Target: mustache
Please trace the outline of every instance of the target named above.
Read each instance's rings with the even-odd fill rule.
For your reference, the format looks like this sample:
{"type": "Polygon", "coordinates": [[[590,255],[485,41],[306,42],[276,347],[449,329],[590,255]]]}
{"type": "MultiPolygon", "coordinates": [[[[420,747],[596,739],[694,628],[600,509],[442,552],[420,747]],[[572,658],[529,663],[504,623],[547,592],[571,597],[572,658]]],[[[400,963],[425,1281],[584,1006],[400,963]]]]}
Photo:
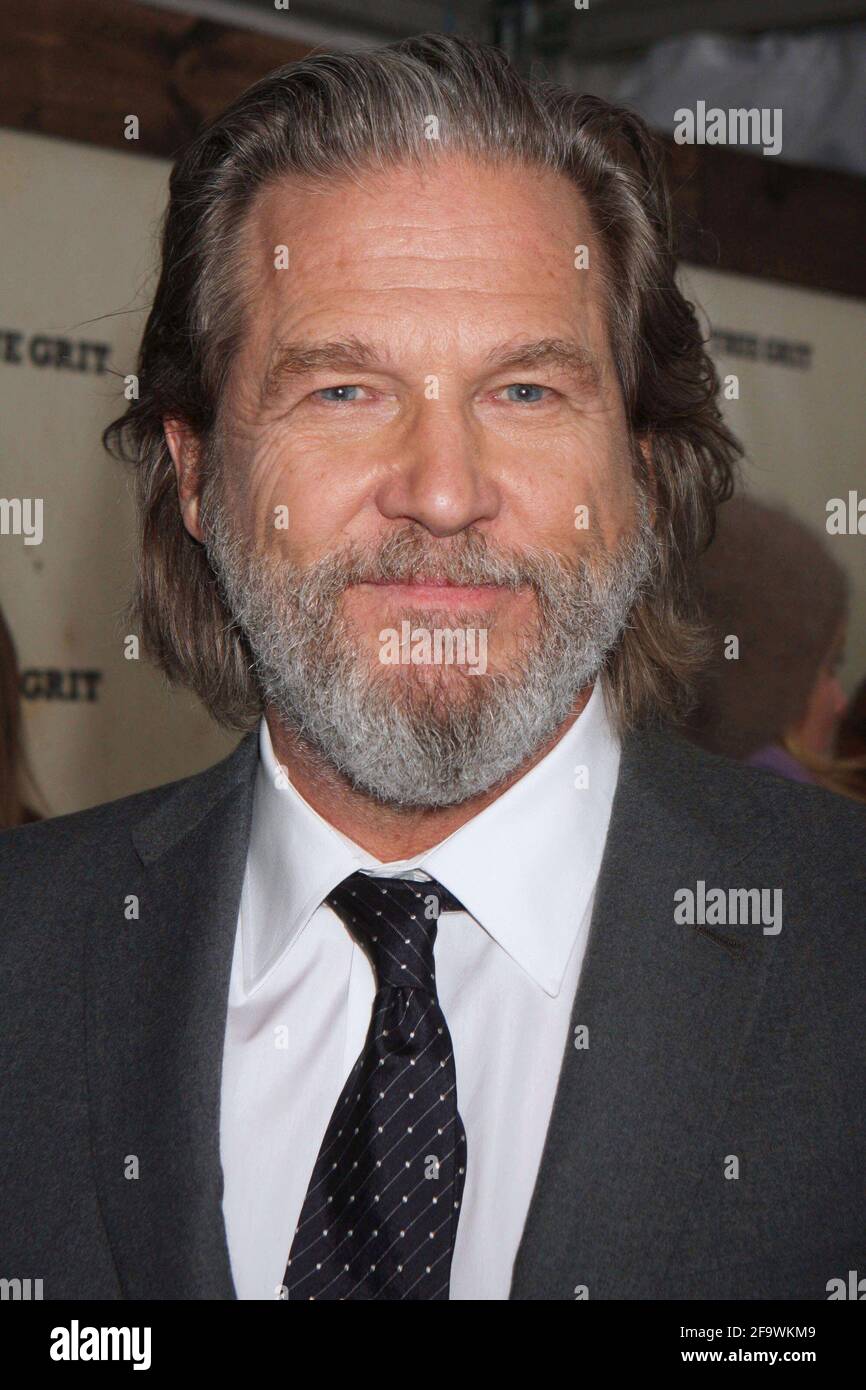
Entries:
{"type": "Polygon", "coordinates": [[[240,530],[218,488],[213,486],[204,499],[200,518],[206,554],[224,597],[229,572],[244,573],[251,584],[268,584],[284,594],[298,615],[314,630],[324,635],[335,615],[339,602],[350,587],[364,583],[410,582],[418,576],[465,587],[489,585],[511,590],[532,590],[543,621],[573,611],[579,616],[597,586],[609,582],[621,557],[609,549],[600,535],[585,539],[580,555],[566,558],[546,546],[525,545],[517,548],[490,541],[481,531],[470,527],[450,537],[436,539],[421,525],[408,521],[380,539],[364,543],[349,540],[306,566],[262,548],[240,530]]]}
{"type": "Polygon", "coordinates": [[[581,571],[585,563],[582,559],[574,565],[549,551],[528,547],[519,550],[491,544],[480,532],[465,531],[452,538],[431,542],[429,535],[409,526],[391,533],[382,543],[366,546],[348,544],[305,570],[301,582],[311,581],[320,593],[325,589],[336,594],[351,586],[363,583],[410,582],[417,576],[461,586],[493,585],[512,590],[530,587],[538,592],[546,591],[555,575],[560,581],[581,571]]]}

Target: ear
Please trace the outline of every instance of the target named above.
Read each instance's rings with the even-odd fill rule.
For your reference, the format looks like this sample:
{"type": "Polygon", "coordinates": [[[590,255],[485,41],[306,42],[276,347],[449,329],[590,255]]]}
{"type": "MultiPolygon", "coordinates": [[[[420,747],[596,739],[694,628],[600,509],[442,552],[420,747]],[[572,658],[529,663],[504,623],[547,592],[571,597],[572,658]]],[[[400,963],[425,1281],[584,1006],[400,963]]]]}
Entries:
{"type": "Polygon", "coordinates": [[[642,436],[637,442],[645,464],[646,469],[647,489],[651,524],[655,525],[657,510],[657,476],[653,457],[651,440],[649,436],[642,436]]]}
{"type": "Polygon", "coordinates": [[[180,509],[185,528],[192,537],[200,542],[203,538],[199,522],[201,483],[199,473],[201,453],[199,438],[182,422],[174,419],[164,419],[163,424],[165,436],[175,469],[180,509]]]}

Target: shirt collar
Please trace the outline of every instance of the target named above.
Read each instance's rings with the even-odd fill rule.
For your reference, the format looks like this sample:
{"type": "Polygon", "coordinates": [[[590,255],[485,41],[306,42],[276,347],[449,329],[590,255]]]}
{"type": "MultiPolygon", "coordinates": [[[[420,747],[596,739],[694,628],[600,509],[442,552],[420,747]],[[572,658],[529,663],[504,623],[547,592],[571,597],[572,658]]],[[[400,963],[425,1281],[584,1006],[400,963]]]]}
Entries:
{"type": "Polygon", "coordinates": [[[408,860],[382,864],[321,817],[298,792],[276,760],[265,720],[260,721],[258,764],[250,842],[241,911],[244,987],[251,994],[295,941],[329,892],[348,875],[362,868],[389,875],[416,870],[434,877],[450,890],[497,943],[549,996],[557,995],[598,876],[619,768],[620,745],[607,716],[599,683],[575,723],[541,761],[490,805],[436,846],[408,860]]]}

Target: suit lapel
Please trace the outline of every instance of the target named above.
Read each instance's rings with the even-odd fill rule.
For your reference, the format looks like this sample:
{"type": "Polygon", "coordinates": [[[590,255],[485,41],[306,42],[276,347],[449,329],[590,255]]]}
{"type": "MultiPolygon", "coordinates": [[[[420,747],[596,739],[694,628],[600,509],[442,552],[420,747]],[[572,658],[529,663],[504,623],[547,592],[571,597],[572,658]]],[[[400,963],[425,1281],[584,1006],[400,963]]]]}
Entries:
{"type": "Polygon", "coordinates": [[[87,1060],[95,1162],[101,1207],[124,1296],[137,1299],[234,1298],[223,1219],[219,1131],[221,1062],[232,954],[249,834],[257,745],[253,733],[223,763],[203,774],[176,784],[133,832],[134,860],[125,846],[122,866],[104,875],[116,895],[99,922],[85,924],[87,1060]],[[138,899],[138,919],[124,917],[132,894],[138,899]]]}
{"type": "Polygon", "coordinates": [[[674,892],[703,880],[708,887],[750,886],[739,869],[754,845],[771,832],[758,817],[759,798],[738,794],[736,776],[670,734],[642,733],[626,738],[586,953],[541,1166],[514,1270],[511,1299],[664,1298],[666,1273],[697,1182],[706,1171],[721,1171],[724,1155],[716,1149],[715,1134],[758,1003],[775,938],[756,925],[698,928],[674,923],[674,892]],[[574,1048],[575,1027],[588,1028],[588,1048],[574,1048]]]}
{"type": "MultiPolygon", "coordinates": [[[[722,1164],[713,1140],[755,1012],[775,939],[756,926],[708,928],[705,932],[673,922],[674,892],[702,880],[710,887],[747,885],[736,869],[769,829],[758,821],[757,800],[731,795],[731,778],[722,776],[715,796],[706,761],[679,738],[637,733],[626,740],[586,954],[540,1170],[514,1269],[511,1299],[571,1299],[582,1285],[591,1298],[658,1298],[693,1191],[707,1164],[722,1164]],[[570,1042],[578,1025],[587,1027],[589,1047],[578,1050],[570,1042]]],[[[219,1131],[222,1049],[233,948],[249,835],[258,744],[253,733],[218,767],[173,786],[134,830],[135,858],[125,846],[119,863],[103,869],[112,900],[85,931],[87,1070],[100,1207],[125,1298],[234,1299],[223,1215],[219,1131]],[[138,898],[138,918],[126,919],[129,898],[138,898]]]]}

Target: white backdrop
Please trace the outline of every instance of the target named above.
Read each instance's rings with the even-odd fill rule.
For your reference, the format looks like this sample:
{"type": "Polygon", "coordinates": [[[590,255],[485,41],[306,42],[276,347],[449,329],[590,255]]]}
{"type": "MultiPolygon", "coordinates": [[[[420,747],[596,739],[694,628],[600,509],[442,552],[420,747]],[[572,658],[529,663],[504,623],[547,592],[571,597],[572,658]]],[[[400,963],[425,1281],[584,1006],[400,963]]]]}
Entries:
{"type": "MultiPolygon", "coordinates": [[[[111,346],[107,366],[122,374],[134,370],[136,347],[143,325],[169,166],[164,162],[6,130],[0,132],[4,193],[0,225],[4,282],[0,332],[22,334],[12,349],[23,361],[9,361],[9,339],[0,340],[0,496],[44,499],[43,543],[27,546],[20,535],[0,535],[0,597],[32,696],[23,703],[31,761],[50,813],[78,809],[196,771],[216,760],[237,741],[217,728],[191,695],[171,693],[145,659],[125,660],[120,613],[130,588],[133,552],[133,510],[127,469],[104,454],[99,432],[120,410],[120,382],[108,373],[34,364],[52,351],[44,339],[111,346]],[[99,680],[75,676],[75,672],[99,672],[99,680]]],[[[101,356],[95,348],[74,348],[70,361],[93,366],[101,356]]]]}
{"type": "Polygon", "coordinates": [[[683,288],[696,305],[708,331],[714,331],[713,355],[721,375],[738,376],[740,400],[723,401],[725,416],[748,450],[742,473],[748,489],[767,502],[784,503],[799,518],[821,532],[831,552],[846,569],[851,581],[851,616],[842,679],[849,695],[866,675],[866,534],[829,535],[826,530],[827,504],[831,498],[847,498],[851,489],[866,498],[866,302],[687,266],[680,275],[683,288]]]}
{"type": "MultiPolygon", "coordinates": [[[[156,258],[158,221],[166,195],[168,163],[41,137],[0,130],[4,193],[0,225],[4,279],[0,336],[0,498],[43,499],[42,544],[26,544],[23,534],[0,534],[0,599],[17,644],[26,687],[25,724],[32,760],[51,814],[77,809],[185,775],[216,760],[237,741],[217,728],[189,694],[169,692],[145,660],[126,661],[120,613],[130,586],[133,551],[133,515],[126,470],[103,453],[99,432],[119,410],[119,381],[100,365],[123,375],[133,369],[156,258]]],[[[861,406],[866,390],[863,348],[866,308],[862,303],[689,268],[683,278],[715,327],[737,335],[717,357],[722,370],[739,374],[741,398],[725,407],[752,454],[749,475],[756,492],[785,500],[803,518],[823,527],[827,498],[865,487],[861,406]],[[767,341],[806,345],[797,367],[731,354],[730,347],[768,355],[767,341]]],[[[855,606],[845,672],[850,686],[866,672],[866,538],[845,536],[832,540],[855,585],[855,606]]]]}

